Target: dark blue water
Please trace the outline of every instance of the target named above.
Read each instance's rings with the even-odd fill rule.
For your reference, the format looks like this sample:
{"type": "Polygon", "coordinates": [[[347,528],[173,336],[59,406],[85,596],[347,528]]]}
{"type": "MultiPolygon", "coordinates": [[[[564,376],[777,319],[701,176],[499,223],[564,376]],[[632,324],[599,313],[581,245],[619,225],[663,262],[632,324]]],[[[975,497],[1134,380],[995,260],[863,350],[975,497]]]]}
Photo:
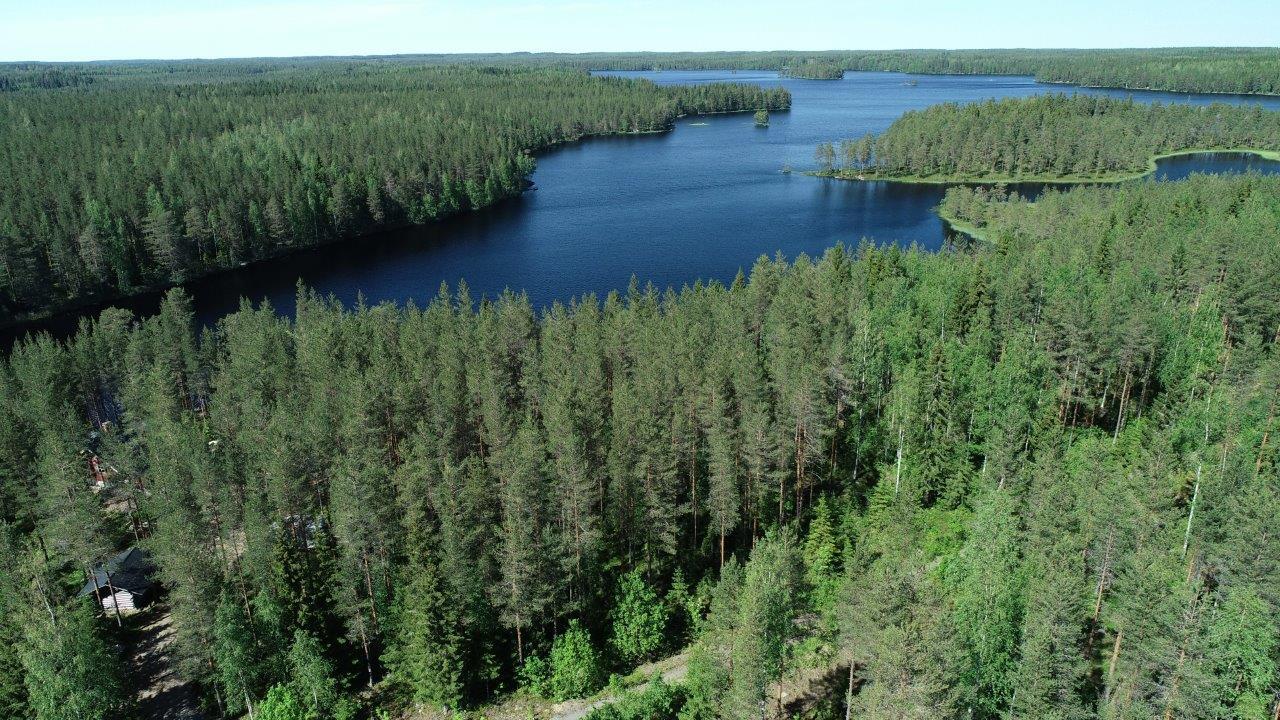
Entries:
{"type": "MultiPolygon", "coordinates": [[[[668,134],[592,139],[542,154],[534,178],[538,188],[492,209],[428,226],[411,228],[316,249],[189,284],[201,320],[208,323],[235,309],[241,297],[270,301],[278,310],[291,313],[298,280],[349,303],[362,293],[366,301],[429,302],[443,282],[467,281],[474,296],[492,296],[506,288],[525,290],[536,305],[626,287],[632,276],[665,288],[710,279],[729,280],[762,254],[817,255],[838,242],[857,244],[862,238],[937,249],[943,241],[943,225],[933,211],[944,190],[938,186],[833,181],[806,176],[816,144],[883,130],[903,112],[941,102],[967,102],[1054,92],[1079,92],[1154,101],[1206,104],[1212,102],[1253,103],[1280,110],[1280,98],[1078,89],[1036,83],[1029,78],[976,76],[911,76],[889,73],[850,73],[841,81],[781,79],[774,72],[615,72],[664,84],[732,81],[785,86],[794,94],[792,111],[773,114],[769,128],[755,128],[750,114],[684,119],[668,134]]],[[[1173,158],[1161,164],[1161,172],[1174,179],[1195,171],[1235,171],[1243,167],[1280,172],[1280,163],[1225,157],[1173,158]]],[[[131,299],[123,304],[143,313],[155,310],[155,295],[131,299]]],[[[60,318],[43,326],[64,332],[74,319],[60,318]]]]}

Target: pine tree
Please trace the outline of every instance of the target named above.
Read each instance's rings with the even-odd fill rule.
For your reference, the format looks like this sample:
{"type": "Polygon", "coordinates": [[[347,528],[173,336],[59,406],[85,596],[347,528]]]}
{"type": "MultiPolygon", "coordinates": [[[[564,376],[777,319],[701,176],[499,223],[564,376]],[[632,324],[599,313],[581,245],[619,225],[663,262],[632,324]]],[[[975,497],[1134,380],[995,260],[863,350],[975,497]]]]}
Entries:
{"type": "Polygon", "coordinates": [[[392,649],[388,651],[387,663],[397,683],[404,686],[415,702],[433,704],[449,709],[458,709],[463,703],[465,687],[463,676],[465,661],[464,637],[461,631],[462,609],[449,595],[449,589],[433,560],[425,559],[417,562],[409,568],[400,599],[401,608],[397,620],[397,634],[392,649]]]}
{"type": "Polygon", "coordinates": [[[96,620],[90,603],[80,600],[62,601],[56,594],[51,575],[41,561],[32,556],[22,574],[31,581],[23,590],[22,637],[17,651],[25,674],[28,707],[35,720],[106,720],[128,712],[127,694],[120,672],[120,660],[111,650],[96,620]]]}
{"type": "Polygon", "coordinates": [[[960,689],[969,712],[976,718],[1000,718],[1015,694],[1017,665],[1023,614],[1023,581],[1018,552],[1017,530],[1012,501],[1008,493],[996,490],[990,493],[981,501],[970,529],[970,537],[960,553],[954,570],[957,575],[954,588],[954,624],[963,658],[958,663],[960,689]]]}
{"type": "Polygon", "coordinates": [[[551,557],[545,504],[547,499],[542,442],[536,427],[530,417],[521,424],[513,440],[503,448],[501,455],[495,460],[501,484],[502,517],[500,535],[499,563],[501,582],[495,593],[501,602],[503,623],[514,631],[519,661],[524,661],[524,630],[534,623],[549,604],[553,593],[549,575],[551,557]]]}
{"type": "MultiPolygon", "coordinates": [[[[727,703],[734,717],[745,718],[756,717],[765,718],[769,713],[769,686],[780,678],[787,665],[790,641],[796,634],[795,619],[798,608],[797,602],[803,589],[801,556],[790,536],[782,534],[767,538],[756,546],[746,567],[744,584],[738,602],[738,612],[731,655],[731,686],[727,703]]],[[[781,712],[781,696],[777,700],[781,712]]]]}

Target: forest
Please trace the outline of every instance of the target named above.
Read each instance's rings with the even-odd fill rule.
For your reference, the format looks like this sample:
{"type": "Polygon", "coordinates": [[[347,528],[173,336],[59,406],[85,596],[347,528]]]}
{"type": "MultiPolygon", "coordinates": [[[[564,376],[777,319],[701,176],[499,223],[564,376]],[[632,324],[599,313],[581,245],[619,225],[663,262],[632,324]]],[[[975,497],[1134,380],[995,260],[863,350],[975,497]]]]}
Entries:
{"type": "Polygon", "coordinates": [[[413,707],[476,708],[514,694],[559,699],[589,695],[642,662],[691,646],[685,680],[657,683],[593,714],[593,720],[668,717],[698,720],[774,717],[785,706],[779,681],[806,670],[834,676],[839,689],[805,711],[815,718],[1271,718],[1280,686],[1280,544],[1273,539],[1280,498],[1280,178],[1195,176],[1188,181],[1046,191],[1034,204],[994,189],[951,189],[942,211],[983,229],[987,242],[958,241],[941,253],[868,245],[790,260],[763,258],[730,285],[698,284],[676,291],[639,287],[537,311],[518,293],[476,300],[465,287],[443,288],[428,306],[341,306],[300,287],[296,318],[248,305],[201,332],[180,289],[149,319],[110,309],[65,341],[38,334],[18,344],[0,368],[0,715],[27,720],[128,718],[130,678],[117,671],[116,619],[72,595],[93,565],[134,542],[150,551],[168,592],[182,676],[196,683],[209,716],[336,720],[413,707]]]}
{"type": "Polygon", "coordinates": [[[1162,104],[1079,95],[1054,94],[967,104],[945,103],[906,113],[881,134],[820,145],[815,153],[819,174],[850,178],[897,178],[941,181],[1024,180],[1112,180],[1154,171],[1154,159],[1159,155],[1189,150],[1252,150],[1273,158],[1280,155],[1280,114],[1254,106],[1162,104]]]}
{"type": "MultiPolygon", "coordinates": [[[[489,64],[502,63],[581,67],[588,69],[641,70],[712,69],[735,70],[780,70],[809,63],[830,64],[849,71],[884,71],[925,74],[949,74],[1032,75],[1039,81],[1091,86],[1207,93],[1280,94],[1280,49],[1259,47],[1253,48],[1049,49],[827,51],[813,52],[780,51],[748,52],[532,53],[462,56],[459,61],[489,64]]],[[[443,61],[451,56],[428,56],[435,61],[443,61]]]]}
{"type": "Polygon", "coordinates": [[[783,68],[780,72],[784,77],[803,79],[828,80],[837,80],[842,78],[844,74],[844,69],[840,64],[810,60],[809,61],[783,68]]]}
{"type": "Polygon", "coordinates": [[[22,89],[0,96],[0,269],[0,325],[61,308],[168,285],[295,249],[490,205],[524,191],[534,166],[533,152],[590,135],[664,131],[682,114],[789,108],[788,92],[739,84],[660,87],[646,81],[593,77],[581,70],[453,67],[334,60],[310,62],[92,64],[83,69],[25,66],[10,83],[22,89]]]}
{"type": "Polygon", "coordinates": [[[162,73],[236,74],[245,70],[256,73],[339,64],[375,64],[387,66],[456,65],[548,67],[594,70],[778,70],[810,64],[833,66],[842,70],[942,74],[1032,75],[1039,81],[1091,86],[1207,93],[1280,94],[1280,49],[1262,47],[1231,48],[907,50],[851,51],[632,52],[390,55],[353,60],[321,57],[237,60],[178,61],[140,61],[124,64],[88,63],[0,63],[0,92],[28,87],[56,87],[88,84],[125,75],[162,73]]]}

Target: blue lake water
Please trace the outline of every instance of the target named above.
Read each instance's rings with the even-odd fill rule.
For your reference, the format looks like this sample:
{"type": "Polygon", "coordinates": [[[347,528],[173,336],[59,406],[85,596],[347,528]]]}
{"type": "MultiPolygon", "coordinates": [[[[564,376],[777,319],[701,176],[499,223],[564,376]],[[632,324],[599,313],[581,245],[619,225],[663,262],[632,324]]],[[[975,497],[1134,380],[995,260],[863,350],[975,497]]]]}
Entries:
{"type": "MultiPolygon", "coordinates": [[[[506,288],[526,291],[536,305],[626,287],[632,276],[665,288],[710,279],[728,281],[762,254],[816,255],[840,241],[855,246],[862,238],[937,249],[943,241],[943,225],[934,212],[943,188],[892,183],[859,183],[813,178],[799,172],[811,168],[816,144],[883,130],[903,112],[942,102],[965,102],[1057,92],[1076,92],[1162,102],[1258,104],[1280,110],[1280,98],[1084,89],[1042,84],[1023,77],[901,75],[894,73],[849,73],[840,81],[783,79],[773,72],[671,71],[610,73],[665,84],[728,81],[786,86],[793,94],[792,110],[773,114],[769,128],[756,128],[750,114],[681,119],[670,134],[594,138],[541,154],[535,176],[536,189],[488,210],[423,227],[414,227],[306,251],[188,284],[201,322],[210,322],[235,309],[241,297],[269,301],[282,312],[291,312],[298,280],[351,304],[361,293],[367,301],[429,302],[443,282],[467,281],[474,296],[494,295],[506,288]]],[[[1175,180],[1192,172],[1280,171],[1280,163],[1224,156],[1170,158],[1161,164],[1159,174],[1175,180]]],[[[143,314],[155,310],[156,294],[118,302],[143,314]]],[[[75,325],[70,315],[41,324],[57,333],[75,325]]]]}

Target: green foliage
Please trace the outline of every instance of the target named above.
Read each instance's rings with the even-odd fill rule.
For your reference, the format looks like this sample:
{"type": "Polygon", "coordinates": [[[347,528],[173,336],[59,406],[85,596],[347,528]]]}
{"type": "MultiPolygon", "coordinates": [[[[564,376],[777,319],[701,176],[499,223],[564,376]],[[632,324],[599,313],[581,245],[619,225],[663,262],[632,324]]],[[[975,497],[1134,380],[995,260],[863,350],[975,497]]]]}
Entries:
{"type": "Polygon", "coordinates": [[[261,720],[314,720],[318,717],[312,709],[308,709],[304,702],[300,699],[298,693],[288,685],[275,685],[270,688],[266,696],[257,707],[255,717],[261,720]]]}
{"type": "Polygon", "coordinates": [[[567,630],[555,639],[550,654],[550,673],[549,688],[553,699],[563,700],[590,695],[601,687],[604,678],[601,658],[593,645],[588,632],[575,621],[571,621],[567,630]]]}
{"type": "Polygon", "coordinates": [[[290,687],[294,689],[310,716],[321,718],[329,717],[338,704],[339,690],[332,666],[325,655],[324,649],[316,638],[303,630],[298,630],[288,654],[288,661],[290,673],[290,687]]]}
{"type": "Polygon", "coordinates": [[[527,656],[518,671],[517,678],[520,686],[537,696],[547,698],[552,697],[553,691],[551,684],[551,666],[545,659],[536,655],[527,656]]]}
{"type": "Polygon", "coordinates": [[[175,291],[152,319],[111,311],[62,342],[44,335],[17,343],[0,368],[0,482],[16,567],[0,565],[0,635],[16,639],[21,681],[19,717],[98,717],[127,711],[111,642],[113,620],[71,600],[86,569],[144,529],[172,612],[177,674],[236,712],[272,693],[294,713],[343,716],[358,709],[345,694],[370,680],[396,701],[478,705],[520,681],[553,698],[593,692],[604,678],[600,649],[616,634],[638,660],[650,649],[667,612],[696,629],[685,717],[752,717],[777,706],[778,676],[808,658],[854,667],[852,717],[1216,718],[1274,712],[1280,545],[1269,541],[1279,508],[1280,179],[1248,176],[1046,191],[1033,204],[1001,191],[951,190],[945,202],[992,238],[962,251],[935,253],[891,247],[834,248],[820,259],[759,260],[748,278],[666,293],[646,288],[539,312],[513,292],[478,304],[463,287],[420,307],[342,307],[301,289],[296,318],[246,306],[197,337],[186,296],[175,291]],[[107,486],[97,490],[85,452],[110,459],[107,486]],[[615,586],[621,568],[644,568],[615,586]]]}
{"type": "Polygon", "coordinates": [[[738,612],[731,655],[729,706],[742,717],[754,716],[767,701],[768,686],[781,677],[789,661],[789,643],[798,633],[795,621],[803,591],[802,558],[792,538],[786,533],[775,537],[769,537],[757,544],[746,567],[744,583],[738,603],[738,612]]]}
{"type": "Polygon", "coordinates": [[[414,701],[438,705],[448,709],[457,709],[463,701],[464,685],[462,675],[465,657],[458,607],[447,595],[447,587],[433,562],[422,562],[410,568],[411,577],[404,587],[396,644],[385,659],[397,681],[404,684],[414,701]]]}
{"type": "Polygon", "coordinates": [[[663,643],[668,619],[667,610],[654,589],[648,585],[639,569],[634,569],[621,577],[613,611],[613,630],[610,642],[625,663],[634,664],[651,658],[663,643]]]}
{"type": "Polygon", "coordinates": [[[688,698],[679,713],[680,720],[716,720],[724,710],[725,695],[730,686],[730,679],[728,665],[720,650],[715,649],[708,643],[698,643],[690,652],[685,683],[688,698]]]}
{"type": "Polygon", "coordinates": [[[676,718],[681,711],[684,699],[684,692],[682,686],[667,684],[660,676],[656,676],[641,691],[627,693],[618,701],[594,710],[586,715],[585,720],[654,720],[664,718],[676,718]]]}
{"type": "Polygon", "coordinates": [[[10,717],[16,720],[28,720],[31,716],[25,684],[21,651],[23,639],[23,626],[20,620],[25,601],[19,577],[20,551],[18,532],[5,521],[0,520],[0,717],[10,717]]]}
{"type": "MultiPolygon", "coordinates": [[[[126,690],[120,671],[120,660],[111,649],[96,622],[88,601],[76,601],[45,614],[45,607],[29,608],[31,614],[19,653],[24,670],[29,708],[35,720],[107,720],[127,712],[126,690]]],[[[44,602],[31,596],[28,601],[44,602]]]]}
{"type": "Polygon", "coordinates": [[[1024,601],[1013,504],[1007,493],[996,492],[984,501],[970,528],[968,541],[950,570],[955,576],[951,593],[954,599],[954,624],[963,659],[958,662],[961,684],[971,695],[965,699],[976,718],[1000,718],[1014,696],[1024,601]]]}
{"type": "Polygon", "coordinates": [[[828,607],[834,600],[835,591],[839,584],[839,575],[840,547],[837,541],[833,508],[823,496],[814,507],[814,513],[804,541],[804,559],[806,571],[806,581],[809,587],[813,589],[815,606],[819,608],[828,607]]]}
{"type": "MultiPolygon", "coordinates": [[[[1190,149],[1229,149],[1280,150],[1280,113],[1265,112],[1255,107],[1220,104],[1203,107],[1180,104],[1153,104],[1084,95],[1044,95],[967,104],[944,103],[904,114],[875,139],[869,162],[857,161],[858,149],[844,154],[842,174],[870,172],[885,176],[975,180],[990,179],[1111,177],[1146,173],[1153,156],[1190,149]]],[[[820,149],[819,170],[831,172],[836,158],[825,143],[820,149]]]]}
{"type": "Polygon", "coordinates": [[[1276,648],[1276,622],[1267,604],[1251,588],[1229,589],[1210,623],[1207,633],[1208,653],[1217,677],[1221,678],[1220,701],[1225,709],[1231,709],[1240,720],[1266,717],[1268,708],[1273,701],[1271,690],[1277,681],[1276,648]]]}
{"type": "MultiPolygon", "coordinates": [[[[483,207],[523,192],[534,167],[533,151],[591,135],[661,131],[685,114],[789,107],[788,91],[727,83],[680,87],[589,75],[576,70],[445,66],[429,61],[334,60],[330,61],[97,65],[92,72],[45,71],[95,79],[74,95],[56,92],[6,93],[0,116],[7,146],[20,149],[0,161],[0,175],[11,190],[0,199],[0,264],[9,270],[0,279],[0,320],[42,313],[87,299],[120,296],[378,228],[424,222],[483,207]]],[[[0,86],[9,75],[0,68],[0,86]]]]}
{"type": "Polygon", "coordinates": [[[213,658],[217,671],[217,678],[226,707],[230,713],[246,711],[253,698],[260,696],[273,669],[272,664],[264,655],[257,637],[257,629],[239,600],[224,592],[217,606],[212,632],[214,643],[213,658]]]}
{"type": "Polygon", "coordinates": [[[778,51],[560,54],[552,53],[512,56],[478,56],[473,62],[486,63],[530,64],[616,70],[701,69],[783,70],[808,67],[929,74],[1034,75],[1038,81],[1078,84],[1087,86],[1196,92],[1252,93],[1280,94],[1280,58],[1274,48],[1238,48],[902,50],[859,51],[837,50],[817,52],[778,51]]]}
{"type": "Polygon", "coordinates": [[[820,80],[838,80],[843,78],[845,68],[841,64],[819,61],[811,59],[803,63],[786,67],[781,72],[782,76],[794,78],[820,80]]]}

